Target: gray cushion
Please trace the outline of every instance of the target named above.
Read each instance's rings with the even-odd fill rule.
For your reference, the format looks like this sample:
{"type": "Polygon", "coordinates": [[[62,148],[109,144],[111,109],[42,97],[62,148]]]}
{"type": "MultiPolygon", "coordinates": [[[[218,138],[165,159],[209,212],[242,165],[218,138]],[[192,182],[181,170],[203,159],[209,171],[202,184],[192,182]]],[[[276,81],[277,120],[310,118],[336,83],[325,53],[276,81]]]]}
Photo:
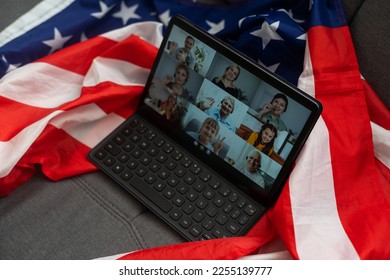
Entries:
{"type": "Polygon", "coordinates": [[[132,197],[125,191],[99,172],[79,176],[55,183],[46,179],[39,173],[31,180],[20,187],[9,196],[0,200],[0,259],[90,259],[147,248],[175,243],[179,243],[184,241],[180,236],[132,197]]]}
{"type": "Polygon", "coordinates": [[[390,33],[390,22],[389,18],[390,10],[390,1],[386,0],[377,0],[373,1],[363,0],[344,0],[345,7],[351,33],[361,72],[363,76],[369,83],[374,90],[387,107],[390,108],[390,81],[388,73],[390,66],[390,36],[387,35],[390,33]]]}

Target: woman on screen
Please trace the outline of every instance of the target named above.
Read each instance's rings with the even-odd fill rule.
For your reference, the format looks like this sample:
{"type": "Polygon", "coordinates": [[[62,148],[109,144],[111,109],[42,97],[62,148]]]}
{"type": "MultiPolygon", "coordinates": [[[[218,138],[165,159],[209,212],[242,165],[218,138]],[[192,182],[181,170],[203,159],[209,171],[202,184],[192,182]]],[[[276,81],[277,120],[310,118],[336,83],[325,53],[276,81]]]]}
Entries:
{"type": "Polygon", "coordinates": [[[235,84],[235,82],[238,78],[240,74],[240,70],[239,66],[233,64],[226,68],[224,73],[222,76],[213,78],[212,82],[239,100],[243,99],[242,92],[235,84]]]}
{"type": "Polygon", "coordinates": [[[288,101],[287,97],[283,94],[279,93],[274,96],[270,104],[265,104],[258,114],[257,117],[261,122],[266,123],[270,123],[274,125],[277,129],[283,131],[281,130],[287,131],[287,128],[285,124],[281,119],[281,115],[285,112],[286,112],[288,105],[288,101]]]}

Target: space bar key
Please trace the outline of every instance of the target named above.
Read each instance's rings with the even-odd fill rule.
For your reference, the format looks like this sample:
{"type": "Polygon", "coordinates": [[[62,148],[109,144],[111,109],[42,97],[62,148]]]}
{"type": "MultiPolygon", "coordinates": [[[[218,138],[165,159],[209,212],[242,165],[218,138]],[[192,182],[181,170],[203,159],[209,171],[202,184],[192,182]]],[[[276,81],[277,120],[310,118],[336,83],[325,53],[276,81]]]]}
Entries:
{"type": "Polygon", "coordinates": [[[164,198],[156,191],[149,185],[137,177],[136,177],[132,179],[131,185],[144,196],[155,204],[160,208],[166,213],[170,211],[172,207],[173,207],[171,203],[164,198]]]}

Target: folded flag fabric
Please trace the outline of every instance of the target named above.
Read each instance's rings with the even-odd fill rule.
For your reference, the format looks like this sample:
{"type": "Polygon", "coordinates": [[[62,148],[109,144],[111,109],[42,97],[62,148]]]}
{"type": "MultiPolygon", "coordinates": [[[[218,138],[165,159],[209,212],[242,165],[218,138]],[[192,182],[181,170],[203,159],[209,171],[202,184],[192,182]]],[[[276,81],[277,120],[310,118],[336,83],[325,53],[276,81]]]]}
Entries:
{"type": "Polygon", "coordinates": [[[49,1],[43,2],[34,13],[47,15],[38,24],[35,20],[25,19],[33,24],[17,36],[12,35],[12,27],[0,36],[1,73],[0,92],[0,196],[6,195],[33,176],[37,163],[48,178],[58,180],[97,169],[85,159],[88,151],[121,122],[134,112],[163,33],[164,27],[172,14],[180,13],[242,51],[321,101],[324,107],[323,114],[304,148],[288,181],[277,203],[246,237],[187,243],[130,253],[120,257],[128,259],[235,259],[256,253],[263,245],[279,236],[292,256],[298,259],[389,259],[390,247],[387,241],[390,236],[390,176],[389,133],[390,115],[360,75],[349,32],[344,19],[340,0],[246,1],[238,6],[211,6],[187,1],[101,1],[95,3],[84,1],[49,1]],[[45,14],[43,4],[52,14],[45,14]]]}

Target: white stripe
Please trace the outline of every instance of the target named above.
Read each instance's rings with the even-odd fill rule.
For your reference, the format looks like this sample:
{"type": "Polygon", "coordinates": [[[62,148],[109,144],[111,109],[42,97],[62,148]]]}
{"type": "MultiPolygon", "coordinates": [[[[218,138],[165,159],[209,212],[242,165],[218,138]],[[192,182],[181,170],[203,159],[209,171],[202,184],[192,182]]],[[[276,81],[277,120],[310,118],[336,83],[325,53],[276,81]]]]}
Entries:
{"type": "MultiPolygon", "coordinates": [[[[328,130],[322,118],[320,118],[297,161],[295,168],[289,179],[292,210],[294,225],[297,252],[300,259],[359,259],[358,255],[347,235],[343,227],[338,214],[335,194],[330,150],[329,135],[328,130]]],[[[314,96],[314,79],[308,46],[307,45],[305,56],[305,70],[299,81],[299,87],[306,92],[314,96]]]]}
{"type": "Polygon", "coordinates": [[[380,160],[383,164],[389,168],[390,168],[390,131],[383,128],[372,122],[371,123],[373,137],[374,151],[376,158],[380,160]]]}
{"type": "Polygon", "coordinates": [[[31,30],[49,19],[55,15],[63,10],[76,0],[45,0],[41,2],[28,12],[22,16],[0,33],[0,47],[6,44],[16,38],[31,30]]]}
{"type": "Polygon", "coordinates": [[[80,142],[91,148],[98,144],[100,141],[126,119],[114,113],[108,115],[95,104],[88,104],[63,113],[49,122],[54,126],[65,131],[80,142]]]}
{"type": "Polygon", "coordinates": [[[115,114],[107,114],[94,104],[89,104],[66,112],[59,110],[52,113],[38,121],[28,126],[10,140],[6,142],[0,142],[0,178],[7,176],[25,153],[39,136],[49,123],[54,126],[65,131],[70,135],[82,143],[92,148],[121,123],[124,121],[124,118],[115,114]]]}
{"type": "Polygon", "coordinates": [[[77,99],[80,95],[83,76],[43,62],[29,64],[10,72],[1,79],[0,82],[1,95],[8,98],[23,104],[44,108],[54,108],[64,103],[77,99]]]}
{"type": "Polygon", "coordinates": [[[84,86],[95,86],[102,82],[109,81],[120,85],[124,85],[128,86],[132,85],[139,86],[143,86],[147,79],[150,70],[122,60],[113,59],[98,57],[93,62],[84,80],[84,86]]]}
{"type": "Polygon", "coordinates": [[[142,38],[146,41],[155,46],[159,46],[163,38],[162,33],[162,23],[158,22],[138,22],[140,23],[135,23],[125,27],[111,31],[101,35],[100,36],[119,42],[123,40],[130,35],[134,34],[142,38]]]}
{"type": "Polygon", "coordinates": [[[25,128],[9,141],[5,142],[0,142],[0,178],[7,176],[9,174],[16,164],[28,149],[41,133],[47,125],[50,119],[51,119],[63,111],[57,111],[52,113],[44,118],[29,126],[25,128]]]}

